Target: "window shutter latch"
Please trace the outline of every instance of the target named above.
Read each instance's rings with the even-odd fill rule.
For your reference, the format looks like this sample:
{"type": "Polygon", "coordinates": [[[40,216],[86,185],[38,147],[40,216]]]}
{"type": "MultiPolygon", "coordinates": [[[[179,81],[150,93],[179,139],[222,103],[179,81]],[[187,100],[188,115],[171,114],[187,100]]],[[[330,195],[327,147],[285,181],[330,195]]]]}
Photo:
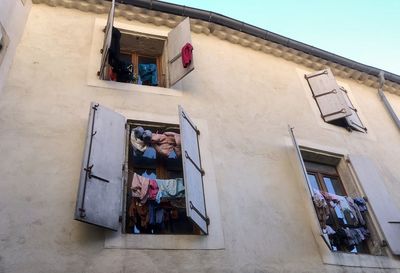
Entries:
{"type": "Polygon", "coordinates": [[[201,174],[203,176],[205,175],[205,171],[195,163],[191,157],[189,155],[185,149],[185,158],[187,158],[193,165],[201,174]]]}
{"type": "Polygon", "coordinates": [[[201,218],[205,221],[208,226],[210,224],[210,220],[209,217],[205,216],[195,207],[191,201],[189,202],[190,204],[190,209],[194,210],[200,217],[201,218]]]}

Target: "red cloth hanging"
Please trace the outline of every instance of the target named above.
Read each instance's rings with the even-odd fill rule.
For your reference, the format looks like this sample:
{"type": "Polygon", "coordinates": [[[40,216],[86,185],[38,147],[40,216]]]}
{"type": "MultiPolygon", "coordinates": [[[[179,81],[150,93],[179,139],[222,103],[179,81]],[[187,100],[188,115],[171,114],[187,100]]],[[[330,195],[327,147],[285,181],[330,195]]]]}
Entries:
{"type": "Polygon", "coordinates": [[[182,47],[181,52],[183,66],[184,68],[188,67],[191,63],[192,62],[193,54],[192,56],[193,46],[189,43],[187,43],[182,47]]]}

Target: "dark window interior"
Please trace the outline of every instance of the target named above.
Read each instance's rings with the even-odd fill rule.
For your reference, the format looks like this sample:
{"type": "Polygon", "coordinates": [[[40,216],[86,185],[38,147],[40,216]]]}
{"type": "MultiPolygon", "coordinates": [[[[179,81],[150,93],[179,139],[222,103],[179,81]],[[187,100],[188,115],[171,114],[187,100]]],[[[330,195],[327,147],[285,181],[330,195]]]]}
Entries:
{"type": "MultiPolygon", "coordinates": [[[[131,145],[130,136],[127,140],[129,144],[128,165],[128,178],[126,196],[126,224],[125,229],[126,233],[141,234],[200,234],[200,232],[186,215],[186,206],[184,195],[177,198],[161,198],[160,204],[153,200],[148,200],[143,204],[140,203],[138,198],[132,196],[131,187],[131,183],[134,173],[150,179],[170,179],[183,178],[182,157],[177,155],[174,151],[171,151],[168,156],[160,156],[152,146],[148,146],[144,153],[136,152],[131,145]],[[153,219],[147,220],[144,214],[137,213],[133,215],[130,210],[131,205],[134,206],[140,205],[140,210],[149,211],[148,217],[153,219]],[[133,201],[137,203],[132,205],[133,201]]],[[[161,134],[165,132],[169,132],[180,133],[179,125],[137,121],[128,121],[128,128],[131,135],[132,129],[140,126],[145,130],[149,130],[153,133],[161,134]]]]}

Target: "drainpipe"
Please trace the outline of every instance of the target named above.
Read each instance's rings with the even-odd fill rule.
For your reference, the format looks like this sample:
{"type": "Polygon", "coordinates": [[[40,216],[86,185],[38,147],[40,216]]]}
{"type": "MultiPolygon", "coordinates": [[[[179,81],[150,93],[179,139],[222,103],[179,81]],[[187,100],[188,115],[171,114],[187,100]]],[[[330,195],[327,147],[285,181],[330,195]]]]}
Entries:
{"type": "Polygon", "coordinates": [[[378,93],[386,108],[393,120],[396,124],[399,130],[400,130],[400,121],[389,102],[384,94],[383,89],[384,84],[385,80],[384,73],[385,72],[381,71],[379,73],[379,86],[378,93]]]}

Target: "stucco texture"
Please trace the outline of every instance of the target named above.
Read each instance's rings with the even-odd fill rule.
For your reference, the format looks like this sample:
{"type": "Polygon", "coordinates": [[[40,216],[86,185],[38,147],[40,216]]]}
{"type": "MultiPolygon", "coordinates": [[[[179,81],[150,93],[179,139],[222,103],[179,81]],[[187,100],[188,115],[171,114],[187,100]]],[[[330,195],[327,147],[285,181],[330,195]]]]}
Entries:
{"type": "MultiPolygon", "coordinates": [[[[170,96],[93,87],[86,83],[94,22],[97,15],[64,8],[34,5],[3,92],[0,97],[0,152],[3,158],[0,162],[0,273],[49,272],[237,272],[400,272],[395,269],[363,268],[324,264],[310,226],[309,213],[305,208],[301,182],[295,174],[287,147],[288,132],[287,124],[294,125],[298,139],[329,147],[338,147],[350,153],[363,153],[375,158],[386,175],[384,182],[396,201],[400,199],[400,185],[395,178],[400,176],[399,163],[400,134],[388,115],[375,90],[348,80],[342,80],[351,90],[353,98],[368,129],[368,134],[349,132],[342,128],[324,124],[310,100],[311,92],[305,88],[300,71],[305,68],[291,62],[202,34],[192,34],[196,68],[181,83],[182,96],[170,96]],[[159,115],[176,115],[177,105],[181,104],[192,117],[207,120],[225,238],[225,250],[132,250],[104,248],[104,230],[72,220],[84,146],[90,101],[96,101],[110,108],[149,112],[159,115]]],[[[135,21],[125,23],[142,25],[135,21]]]]}

